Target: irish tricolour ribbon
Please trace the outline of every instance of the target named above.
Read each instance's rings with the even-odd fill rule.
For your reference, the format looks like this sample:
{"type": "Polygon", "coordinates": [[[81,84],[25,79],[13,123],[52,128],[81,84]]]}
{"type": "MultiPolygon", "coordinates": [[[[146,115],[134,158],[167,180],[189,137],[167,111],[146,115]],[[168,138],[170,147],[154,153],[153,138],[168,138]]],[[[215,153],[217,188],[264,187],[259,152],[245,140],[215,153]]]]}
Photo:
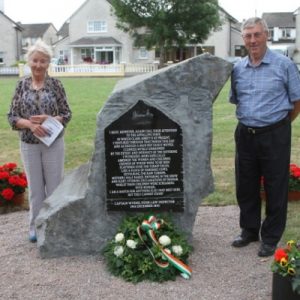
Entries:
{"type": "Polygon", "coordinates": [[[192,271],[190,267],[185,264],[180,260],[171,254],[166,250],[162,246],[157,239],[155,232],[164,224],[164,220],[158,219],[154,216],[149,216],[148,220],[144,220],[141,225],[137,227],[137,232],[141,240],[146,246],[154,261],[159,267],[164,268],[168,268],[170,264],[179,270],[182,277],[186,279],[190,279],[192,271]],[[144,231],[152,242],[156,244],[159,248],[163,256],[167,260],[164,262],[156,260],[151,250],[148,246],[143,239],[142,234],[144,231]]]}

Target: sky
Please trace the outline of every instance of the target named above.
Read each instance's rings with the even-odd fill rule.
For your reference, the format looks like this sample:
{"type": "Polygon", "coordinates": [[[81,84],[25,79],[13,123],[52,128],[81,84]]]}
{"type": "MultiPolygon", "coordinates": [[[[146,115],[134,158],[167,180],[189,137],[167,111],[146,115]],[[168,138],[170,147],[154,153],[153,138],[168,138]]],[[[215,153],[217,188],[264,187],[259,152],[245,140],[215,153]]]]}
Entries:
{"type": "MultiPolygon", "coordinates": [[[[25,24],[32,23],[52,23],[58,31],[63,24],[86,0],[2,0],[4,3],[4,11],[6,15],[16,22],[20,22],[25,24]]],[[[263,12],[294,12],[300,5],[300,0],[237,0],[219,0],[219,5],[227,11],[232,16],[239,21],[250,17],[257,16],[261,17],[263,12]]]]}
{"type": "Polygon", "coordinates": [[[293,12],[300,7],[300,1],[298,0],[238,0],[240,1],[234,0],[219,0],[219,5],[228,13],[232,16],[239,21],[242,21],[247,18],[256,16],[261,17],[263,12],[293,12]]]}

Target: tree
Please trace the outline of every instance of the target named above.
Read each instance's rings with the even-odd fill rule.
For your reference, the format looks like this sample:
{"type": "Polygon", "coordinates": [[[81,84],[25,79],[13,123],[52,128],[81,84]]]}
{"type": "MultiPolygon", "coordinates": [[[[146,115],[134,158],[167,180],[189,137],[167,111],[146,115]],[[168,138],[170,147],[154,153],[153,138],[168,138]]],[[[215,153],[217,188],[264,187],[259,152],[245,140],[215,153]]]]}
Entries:
{"type": "Polygon", "coordinates": [[[130,33],[134,40],[134,45],[138,47],[145,46],[148,50],[154,47],[160,50],[160,66],[162,66],[164,57],[165,50],[169,47],[174,46],[182,47],[187,44],[192,44],[201,43],[208,37],[209,33],[220,25],[218,0],[109,0],[113,7],[113,11],[117,18],[117,27],[126,32],[130,33]]]}

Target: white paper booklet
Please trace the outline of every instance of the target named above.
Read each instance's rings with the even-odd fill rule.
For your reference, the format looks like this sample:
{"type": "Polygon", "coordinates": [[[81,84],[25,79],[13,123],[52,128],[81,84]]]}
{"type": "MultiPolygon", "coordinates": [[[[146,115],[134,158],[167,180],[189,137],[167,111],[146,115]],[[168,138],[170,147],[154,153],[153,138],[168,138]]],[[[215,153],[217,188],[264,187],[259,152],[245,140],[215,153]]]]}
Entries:
{"type": "Polygon", "coordinates": [[[40,137],[36,136],[38,139],[42,141],[45,145],[50,146],[55,140],[62,131],[63,129],[63,125],[57,120],[53,117],[49,116],[42,124],[43,127],[48,131],[48,135],[43,137],[40,137]]]}

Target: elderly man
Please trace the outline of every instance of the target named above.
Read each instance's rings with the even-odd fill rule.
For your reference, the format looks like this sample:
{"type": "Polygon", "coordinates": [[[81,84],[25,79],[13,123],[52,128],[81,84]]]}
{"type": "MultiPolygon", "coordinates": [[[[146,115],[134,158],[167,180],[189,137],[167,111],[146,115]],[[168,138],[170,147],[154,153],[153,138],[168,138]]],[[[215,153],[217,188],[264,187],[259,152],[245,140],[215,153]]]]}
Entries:
{"type": "Polygon", "coordinates": [[[286,223],[288,186],[291,140],[291,123],[297,116],[300,110],[300,76],[296,66],[291,60],[283,55],[274,52],[267,48],[268,30],[266,22],[259,18],[250,18],[242,24],[242,35],[248,55],[234,66],[231,79],[231,85],[230,102],[236,105],[236,114],[238,122],[235,132],[236,153],[235,160],[236,184],[236,194],[240,212],[240,220],[241,234],[233,241],[232,246],[237,247],[242,247],[261,238],[258,256],[263,257],[273,255],[284,231],[286,223]],[[260,188],[262,175],[264,179],[264,187],[267,195],[266,206],[266,216],[261,223],[261,209],[260,188]]]}

